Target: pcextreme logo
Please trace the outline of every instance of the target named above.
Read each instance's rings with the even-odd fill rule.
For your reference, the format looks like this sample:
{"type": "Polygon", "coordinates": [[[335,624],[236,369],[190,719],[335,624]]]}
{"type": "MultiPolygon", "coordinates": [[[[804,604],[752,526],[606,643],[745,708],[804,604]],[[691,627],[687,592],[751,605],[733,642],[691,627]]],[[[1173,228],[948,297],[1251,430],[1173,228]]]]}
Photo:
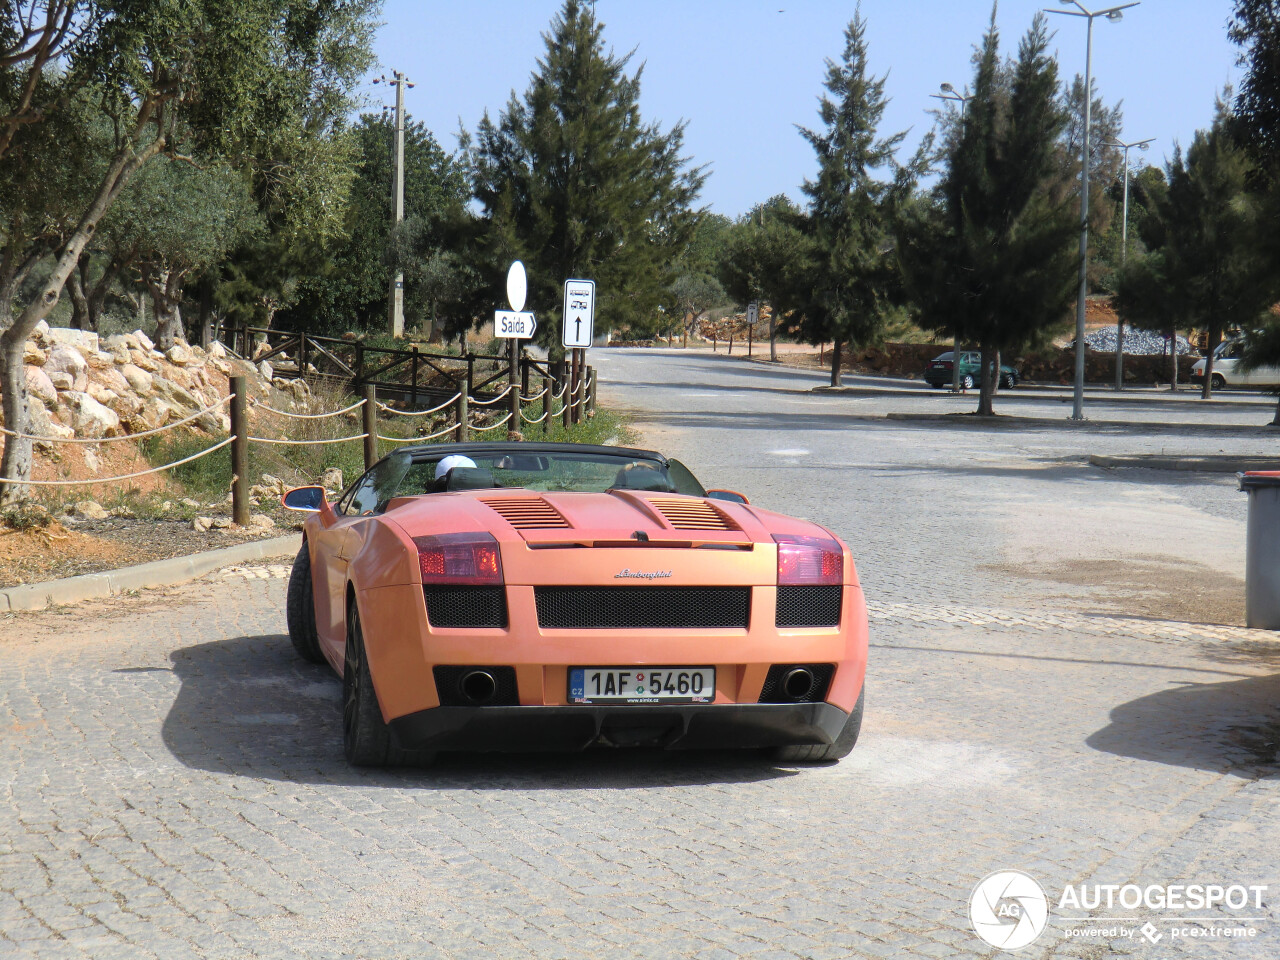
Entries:
{"type": "Polygon", "coordinates": [[[970,921],[975,933],[987,943],[1003,950],[1014,951],[1030,945],[1044,932],[1049,920],[1049,900],[1040,884],[1028,874],[1015,870],[1002,870],[991,874],[979,881],[971,894],[969,906],[970,921]]]}

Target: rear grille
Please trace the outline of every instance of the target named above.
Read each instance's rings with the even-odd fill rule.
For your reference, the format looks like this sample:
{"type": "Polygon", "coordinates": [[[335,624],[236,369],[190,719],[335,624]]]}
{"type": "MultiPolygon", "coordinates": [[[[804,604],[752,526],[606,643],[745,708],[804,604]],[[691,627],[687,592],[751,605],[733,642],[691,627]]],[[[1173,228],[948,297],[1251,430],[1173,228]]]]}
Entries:
{"type": "Polygon", "coordinates": [[[661,499],[655,498],[648,501],[675,529],[708,530],[738,530],[741,528],[729,518],[707,502],[698,498],[675,499],[661,499]]]}
{"type": "Polygon", "coordinates": [[[824,700],[834,671],[834,664],[787,664],[771,666],[762,689],[758,702],[769,703],[819,702],[824,700]],[[808,669],[813,676],[813,685],[804,696],[797,698],[787,696],[783,689],[784,680],[789,673],[798,668],[808,669]]]}
{"type": "Polygon", "coordinates": [[[429,622],[432,627],[505,627],[508,623],[505,589],[501,587],[424,585],[423,590],[429,622]]]}
{"type": "Polygon", "coordinates": [[[433,667],[433,673],[441,706],[476,706],[474,702],[466,697],[462,690],[462,680],[467,674],[480,669],[494,677],[495,691],[492,697],[484,702],[484,706],[514,706],[519,704],[515,669],[510,666],[452,666],[438,665],[433,667]]]}
{"type": "Polygon", "coordinates": [[[504,518],[509,524],[517,529],[567,528],[571,526],[564,516],[542,497],[533,498],[481,499],[484,503],[504,518]]]}
{"type": "Polygon", "coordinates": [[[779,586],[777,590],[777,605],[775,623],[777,627],[804,627],[839,626],[840,620],[843,587],[839,585],[818,586],[779,586]]]}
{"type": "Polygon", "coordinates": [[[534,587],[539,623],[541,627],[574,629],[639,628],[747,628],[749,621],[751,588],[747,587],[534,587]]]}

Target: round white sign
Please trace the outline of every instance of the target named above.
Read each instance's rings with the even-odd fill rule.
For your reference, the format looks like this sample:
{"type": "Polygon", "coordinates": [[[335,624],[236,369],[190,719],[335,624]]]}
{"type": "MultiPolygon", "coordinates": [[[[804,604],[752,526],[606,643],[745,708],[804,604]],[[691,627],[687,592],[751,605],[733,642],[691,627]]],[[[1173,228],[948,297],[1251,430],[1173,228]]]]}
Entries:
{"type": "Polygon", "coordinates": [[[527,293],[527,280],[524,266],[520,260],[512,263],[509,269],[506,286],[509,302],[512,310],[516,312],[522,311],[525,304],[527,293]]]}

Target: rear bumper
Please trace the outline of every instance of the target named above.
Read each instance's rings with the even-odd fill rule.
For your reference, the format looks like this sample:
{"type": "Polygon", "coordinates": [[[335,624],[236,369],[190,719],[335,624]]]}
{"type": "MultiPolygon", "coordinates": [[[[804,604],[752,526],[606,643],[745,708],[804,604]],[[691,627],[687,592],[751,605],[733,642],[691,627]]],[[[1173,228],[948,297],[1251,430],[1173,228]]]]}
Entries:
{"type": "Polygon", "coordinates": [[[388,726],[402,745],[413,749],[484,751],[554,751],[581,750],[596,744],[619,746],[654,746],[672,749],[758,748],[791,745],[823,745],[835,742],[849,714],[828,702],[793,704],[772,704],[567,706],[445,707],[428,709],[392,720],[388,726]]]}

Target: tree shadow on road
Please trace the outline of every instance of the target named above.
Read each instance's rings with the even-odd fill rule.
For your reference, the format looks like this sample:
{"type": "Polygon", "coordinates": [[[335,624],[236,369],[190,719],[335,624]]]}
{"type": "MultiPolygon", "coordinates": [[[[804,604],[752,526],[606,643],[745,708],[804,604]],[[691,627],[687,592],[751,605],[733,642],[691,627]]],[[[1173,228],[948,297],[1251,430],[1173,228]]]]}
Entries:
{"type": "Polygon", "coordinates": [[[444,755],[431,767],[368,770],[350,767],[342,753],[341,682],[329,668],[299,661],[286,635],[243,636],[181,648],[169,655],[182,686],[162,726],[162,737],[172,754],[186,766],[211,772],[290,782],[373,785],[448,790],[618,789],[754,782],[794,776],[796,770],[776,766],[758,754],[728,752],[594,749],[581,753],[444,755]]]}
{"type": "Polygon", "coordinates": [[[1253,779],[1280,778],[1280,674],[1215,683],[1181,683],[1115,707],[1111,712],[1111,723],[1085,740],[1093,749],[1122,756],[1253,779]]]}

